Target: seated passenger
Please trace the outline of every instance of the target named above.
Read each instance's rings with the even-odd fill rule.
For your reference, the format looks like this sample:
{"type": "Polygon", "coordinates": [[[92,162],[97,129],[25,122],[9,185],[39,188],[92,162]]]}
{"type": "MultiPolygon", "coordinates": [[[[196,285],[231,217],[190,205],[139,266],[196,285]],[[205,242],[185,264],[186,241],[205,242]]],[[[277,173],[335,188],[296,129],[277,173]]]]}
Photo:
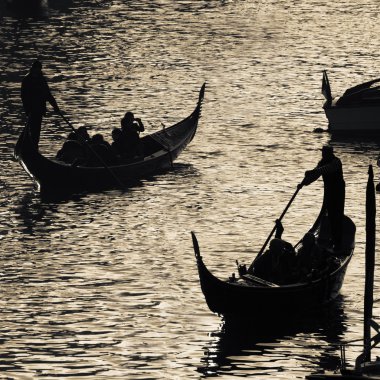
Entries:
{"type": "Polygon", "coordinates": [[[105,162],[105,164],[112,164],[116,162],[116,156],[112,150],[111,146],[108,142],[104,140],[103,135],[99,134],[95,134],[91,139],[89,143],[91,148],[91,150],[88,162],[88,166],[103,166],[105,162]]]}
{"type": "Polygon", "coordinates": [[[127,151],[126,156],[130,158],[137,156],[143,156],[143,148],[139,136],[139,132],[143,132],[145,129],[140,118],[135,118],[132,112],[127,112],[121,120],[121,128],[124,140],[127,146],[127,151]]]}
{"type": "Polygon", "coordinates": [[[78,138],[79,136],[79,140],[89,141],[90,139],[90,137],[86,127],[84,126],[82,126],[78,128],[76,132],[77,136],[78,138]]]}
{"type": "Polygon", "coordinates": [[[276,231],[275,238],[271,240],[268,251],[263,254],[259,259],[256,266],[255,265],[253,274],[268,281],[278,284],[287,284],[294,281],[294,272],[295,254],[294,247],[288,242],[282,239],[283,227],[280,221],[276,219],[276,231]]]}
{"type": "Polygon", "coordinates": [[[327,257],[325,252],[321,250],[319,246],[316,242],[315,235],[311,233],[306,233],[302,240],[302,246],[297,253],[296,260],[296,270],[299,276],[299,281],[304,281],[310,277],[314,273],[319,273],[326,268],[327,261],[327,257]]]}
{"type": "Polygon", "coordinates": [[[111,147],[114,153],[118,156],[122,158],[127,156],[128,147],[123,136],[123,134],[120,128],[114,128],[112,131],[112,137],[113,143],[112,141],[111,147]]]}
{"type": "Polygon", "coordinates": [[[133,113],[129,111],[124,116],[121,120],[121,122],[122,130],[126,129],[137,132],[143,132],[145,129],[143,124],[140,118],[135,118],[133,113]]]}
{"type": "Polygon", "coordinates": [[[83,126],[80,126],[75,132],[71,132],[68,137],[70,140],[74,140],[79,142],[83,147],[86,152],[88,158],[89,156],[89,148],[87,143],[90,141],[90,137],[87,130],[87,127],[83,126]]]}
{"type": "Polygon", "coordinates": [[[68,134],[67,139],[64,143],[62,147],[57,153],[56,158],[66,163],[74,165],[85,165],[87,161],[88,155],[88,148],[85,143],[85,142],[89,137],[86,127],[83,126],[78,128],[75,132],[73,131],[68,134]]]}
{"type": "Polygon", "coordinates": [[[269,249],[271,257],[271,282],[278,284],[287,284],[293,282],[294,276],[294,272],[295,252],[293,246],[289,243],[281,239],[275,238],[271,241],[269,249]]]}
{"type": "Polygon", "coordinates": [[[58,152],[56,158],[59,160],[72,165],[85,165],[87,161],[87,152],[83,145],[76,140],[66,140],[62,147],[58,152]]]}
{"type": "Polygon", "coordinates": [[[78,138],[77,139],[77,134],[74,132],[70,132],[67,138],[67,140],[77,140],[78,138]]]}
{"type": "Polygon", "coordinates": [[[89,142],[91,146],[96,145],[103,145],[107,147],[110,147],[110,144],[106,141],[104,139],[103,135],[99,133],[98,133],[91,137],[91,138],[89,142]]]}

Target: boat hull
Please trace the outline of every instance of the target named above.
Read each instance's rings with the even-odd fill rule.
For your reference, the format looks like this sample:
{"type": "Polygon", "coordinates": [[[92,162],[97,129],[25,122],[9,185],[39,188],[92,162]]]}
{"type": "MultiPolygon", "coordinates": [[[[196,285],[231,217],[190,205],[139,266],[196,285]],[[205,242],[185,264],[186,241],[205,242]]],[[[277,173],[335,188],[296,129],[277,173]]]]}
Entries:
{"type": "Polygon", "coordinates": [[[201,283],[201,287],[206,299],[207,304],[211,311],[229,318],[238,315],[245,315],[248,313],[254,319],[281,318],[285,318],[301,311],[305,311],[309,312],[328,303],[337,297],[342,286],[348,262],[337,274],[328,278],[306,284],[290,286],[283,286],[276,288],[260,288],[246,287],[225,282],[220,283],[214,282],[201,283]]]}
{"type": "Polygon", "coordinates": [[[139,179],[168,170],[172,167],[172,163],[190,141],[190,136],[186,139],[184,139],[183,144],[170,152],[163,150],[156,155],[145,157],[144,160],[125,165],[121,165],[104,167],[89,167],[73,166],[48,159],[41,155],[37,155],[33,152],[24,151],[20,163],[25,170],[34,181],[39,191],[44,194],[61,192],[62,193],[83,190],[101,190],[111,188],[116,188],[122,185],[127,187],[139,179]]]}
{"type": "Polygon", "coordinates": [[[325,106],[324,110],[329,123],[329,131],[333,133],[355,133],[380,134],[380,105],[378,106],[345,107],[333,106],[329,107],[325,106]]]}

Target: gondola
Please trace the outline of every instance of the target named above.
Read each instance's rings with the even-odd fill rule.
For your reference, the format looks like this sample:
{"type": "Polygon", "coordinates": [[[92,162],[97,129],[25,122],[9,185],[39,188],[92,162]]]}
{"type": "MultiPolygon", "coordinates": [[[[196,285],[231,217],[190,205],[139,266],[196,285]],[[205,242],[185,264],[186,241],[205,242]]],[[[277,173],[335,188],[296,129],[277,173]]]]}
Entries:
{"type": "Polygon", "coordinates": [[[144,157],[131,162],[120,163],[116,165],[106,165],[99,160],[99,166],[94,167],[70,165],[57,160],[45,157],[33,146],[29,132],[26,126],[17,142],[14,153],[15,157],[31,178],[36,182],[38,190],[42,193],[67,192],[86,190],[92,191],[125,186],[138,179],[146,177],[171,168],[175,159],[194,138],[200,117],[205,88],[205,83],[201,88],[196,108],[188,117],[174,125],[145,136],[141,138],[144,153],[144,157]]]}
{"type": "Polygon", "coordinates": [[[334,134],[376,134],[380,133],[380,78],[357,85],[346,90],[341,96],[333,97],[331,91],[329,80],[326,71],[323,71],[322,92],[326,100],[323,106],[325,113],[329,123],[328,130],[334,134]]]}
{"type": "MultiPolygon", "coordinates": [[[[225,320],[243,317],[252,320],[281,320],[301,312],[311,312],[330,302],[337,297],[342,286],[346,270],[353,254],[355,243],[355,225],[349,217],[344,216],[343,225],[343,242],[338,256],[332,256],[333,260],[325,271],[321,271],[319,276],[311,276],[306,280],[298,282],[285,284],[277,284],[256,275],[254,269],[238,276],[234,275],[225,281],[214,276],[208,269],[203,261],[196,236],[192,231],[193,244],[197,263],[201,288],[205,297],[207,304],[211,311],[223,316],[225,320]]],[[[315,236],[317,245],[324,249],[328,249],[329,245],[330,235],[327,217],[322,206],[320,214],[309,232],[315,236]]],[[[295,247],[296,252],[300,250],[302,246],[302,239],[295,247]]],[[[252,267],[259,266],[259,259],[252,267]]],[[[266,252],[261,257],[265,256],[266,252]]]]}

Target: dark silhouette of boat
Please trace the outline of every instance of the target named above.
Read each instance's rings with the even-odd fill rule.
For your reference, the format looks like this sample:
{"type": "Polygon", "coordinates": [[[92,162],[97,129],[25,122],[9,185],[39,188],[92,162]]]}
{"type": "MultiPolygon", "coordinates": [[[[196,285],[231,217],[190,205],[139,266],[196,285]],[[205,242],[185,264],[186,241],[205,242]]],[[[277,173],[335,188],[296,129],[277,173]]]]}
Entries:
{"type": "Polygon", "coordinates": [[[329,131],[333,133],[356,134],[375,134],[380,133],[380,78],[357,85],[346,90],[342,96],[333,98],[329,81],[326,71],[323,71],[322,92],[326,100],[323,106],[326,116],[329,122],[329,131]]]}
{"type": "Polygon", "coordinates": [[[106,165],[99,160],[99,166],[94,167],[84,166],[75,166],[53,159],[45,157],[33,146],[28,128],[26,127],[20,136],[15,147],[14,156],[29,175],[35,182],[42,193],[67,192],[86,190],[93,191],[125,186],[134,181],[169,169],[173,166],[173,162],[191,141],[195,135],[200,117],[205,88],[205,83],[200,91],[197,105],[193,112],[186,118],[176,124],[141,138],[144,153],[144,157],[134,161],[115,165],[106,165]]]}
{"type": "Polygon", "coordinates": [[[6,5],[12,7],[18,6],[31,7],[39,6],[43,1],[44,0],[4,0],[6,5]]]}
{"type": "Polygon", "coordinates": [[[375,190],[373,180],[373,170],[370,164],[366,194],[366,242],[365,255],[366,259],[364,306],[363,351],[356,359],[354,367],[349,367],[346,362],[345,353],[346,349],[344,344],[341,347],[341,364],[339,370],[333,371],[327,371],[306,376],[307,380],[331,380],[335,379],[346,380],[380,380],[380,358],[377,356],[375,360],[371,360],[371,356],[372,350],[380,343],[380,326],[373,319],[373,298],[374,280],[375,258],[376,217],[376,209],[375,190]],[[372,337],[371,330],[372,328],[377,333],[372,337]]]}
{"type": "Polygon", "coordinates": [[[14,11],[34,11],[39,10],[42,6],[47,6],[48,0],[0,0],[5,6],[7,8],[14,11]]]}
{"type": "MultiPolygon", "coordinates": [[[[226,280],[222,280],[214,276],[204,264],[195,234],[192,232],[193,243],[199,275],[201,288],[208,306],[212,312],[222,315],[226,319],[247,318],[253,321],[271,319],[276,320],[283,319],[302,312],[308,313],[328,303],[337,297],[343,283],[346,270],[353,254],[355,243],[355,225],[349,217],[344,216],[342,249],[324,271],[304,281],[279,285],[266,280],[250,273],[242,274],[238,277],[233,276],[226,280]]],[[[330,231],[323,207],[319,216],[309,232],[315,235],[317,244],[323,249],[329,246],[330,231]]],[[[302,240],[294,247],[297,252],[302,246],[302,240]]],[[[260,259],[268,253],[264,252],[260,259]]]]}

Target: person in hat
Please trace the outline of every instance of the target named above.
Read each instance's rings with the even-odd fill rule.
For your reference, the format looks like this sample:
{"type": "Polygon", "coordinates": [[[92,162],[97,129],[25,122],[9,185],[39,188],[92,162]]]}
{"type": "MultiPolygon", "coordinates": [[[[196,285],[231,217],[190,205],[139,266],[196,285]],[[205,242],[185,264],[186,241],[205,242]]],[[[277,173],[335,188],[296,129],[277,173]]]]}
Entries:
{"type": "Polygon", "coordinates": [[[55,99],[51,93],[47,82],[42,72],[42,65],[40,61],[36,60],[33,63],[28,74],[23,78],[21,88],[21,97],[24,109],[28,118],[28,124],[33,142],[38,149],[38,143],[39,143],[42,119],[46,112],[46,102],[49,102],[53,108],[55,112],[59,113],[60,111],[55,99]]]}
{"type": "Polygon", "coordinates": [[[344,214],[345,194],[345,183],[343,175],[342,163],[340,159],[334,154],[333,147],[326,145],[322,149],[322,158],[315,169],[306,171],[304,180],[303,180],[301,185],[309,185],[322,176],[324,183],[324,201],[328,216],[329,221],[331,228],[332,241],[334,250],[338,251],[341,247],[343,219],[344,214]]]}

